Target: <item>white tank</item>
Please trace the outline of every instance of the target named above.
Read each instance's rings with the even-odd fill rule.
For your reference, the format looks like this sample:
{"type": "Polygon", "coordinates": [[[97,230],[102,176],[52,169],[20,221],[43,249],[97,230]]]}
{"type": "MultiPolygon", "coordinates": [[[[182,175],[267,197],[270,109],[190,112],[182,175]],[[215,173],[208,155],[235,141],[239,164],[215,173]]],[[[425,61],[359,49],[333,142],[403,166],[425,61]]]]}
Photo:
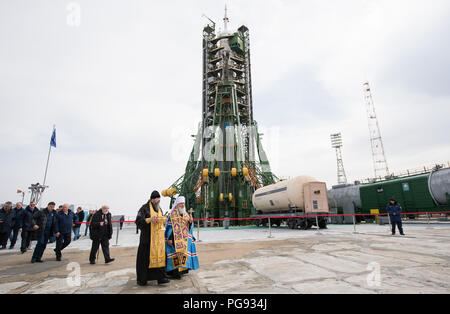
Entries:
{"type": "Polygon", "coordinates": [[[252,199],[253,205],[257,211],[264,213],[268,213],[287,212],[291,209],[301,210],[307,212],[329,212],[327,191],[325,183],[321,182],[310,176],[300,176],[292,179],[281,181],[271,185],[256,190],[252,199]]]}

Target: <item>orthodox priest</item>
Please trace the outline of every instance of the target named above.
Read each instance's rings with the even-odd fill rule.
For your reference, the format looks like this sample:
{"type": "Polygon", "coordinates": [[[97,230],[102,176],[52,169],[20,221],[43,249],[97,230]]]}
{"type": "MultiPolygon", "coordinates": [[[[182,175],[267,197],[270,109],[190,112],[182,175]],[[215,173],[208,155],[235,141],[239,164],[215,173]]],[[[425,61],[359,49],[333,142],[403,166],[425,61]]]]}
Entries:
{"type": "Polygon", "coordinates": [[[165,236],[167,243],[166,247],[167,263],[166,269],[169,276],[176,279],[181,279],[181,276],[190,270],[194,270],[199,268],[198,256],[193,235],[193,218],[185,211],[185,199],[183,196],[179,196],[176,200],[169,215],[168,222],[166,227],[165,236]]]}
{"type": "Polygon", "coordinates": [[[165,229],[164,225],[166,220],[159,205],[160,201],[160,195],[157,191],[153,191],[149,202],[143,205],[138,212],[136,219],[136,225],[141,231],[136,263],[137,285],[145,286],[149,280],[157,280],[158,284],[164,284],[170,282],[166,276],[165,271],[166,264],[165,243],[164,233],[165,229]]]}

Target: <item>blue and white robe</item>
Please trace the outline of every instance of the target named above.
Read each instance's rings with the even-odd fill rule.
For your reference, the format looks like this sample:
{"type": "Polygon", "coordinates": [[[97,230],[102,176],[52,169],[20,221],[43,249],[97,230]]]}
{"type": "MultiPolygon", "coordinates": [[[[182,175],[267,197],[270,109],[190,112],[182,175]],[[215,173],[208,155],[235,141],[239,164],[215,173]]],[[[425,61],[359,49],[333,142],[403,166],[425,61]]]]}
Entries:
{"type": "MultiPolygon", "coordinates": [[[[186,270],[187,269],[191,270],[195,270],[199,268],[198,254],[196,249],[195,242],[193,236],[193,230],[195,224],[191,223],[188,239],[187,248],[187,259],[185,267],[178,267],[180,271],[186,270]]],[[[171,246],[166,242],[166,250],[167,260],[166,271],[168,272],[174,270],[174,266],[173,259],[177,254],[174,245],[174,240],[171,246]]],[[[173,231],[171,220],[169,215],[167,224],[165,232],[165,236],[166,240],[170,239],[171,235],[172,235],[173,231]]]]}

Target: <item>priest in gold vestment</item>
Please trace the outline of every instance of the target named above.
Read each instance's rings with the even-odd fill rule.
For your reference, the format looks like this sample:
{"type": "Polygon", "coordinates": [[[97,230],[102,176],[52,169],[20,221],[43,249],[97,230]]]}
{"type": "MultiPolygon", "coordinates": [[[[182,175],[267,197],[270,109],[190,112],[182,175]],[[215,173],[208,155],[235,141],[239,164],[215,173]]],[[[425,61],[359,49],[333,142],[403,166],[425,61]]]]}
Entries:
{"type": "Polygon", "coordinates": [[[166,264],[165,241],[164,235],[166,218],[163,214],[159,205],[160,201],[160,195],[157,191],[153,191],[151,195],[150,201],[143,205],[138,212],[136,219],[136,225],[141,231],[136,263],[137,285],[145,286],[149,280],[157,280],[158,284],[162,284],[170,282],[165,273],[166,264]]]}

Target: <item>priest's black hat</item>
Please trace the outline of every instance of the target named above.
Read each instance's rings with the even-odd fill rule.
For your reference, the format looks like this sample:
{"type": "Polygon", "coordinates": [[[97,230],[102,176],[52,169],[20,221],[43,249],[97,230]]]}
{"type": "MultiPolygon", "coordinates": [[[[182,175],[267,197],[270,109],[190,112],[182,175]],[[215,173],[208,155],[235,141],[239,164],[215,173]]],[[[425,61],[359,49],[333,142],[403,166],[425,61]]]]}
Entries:
{"type": "Polygon", "coordinates": [[[157,192],[156,190],[152,192],[150,200],[151,199],[159,198],[161,197],[158,191],[157,192]]]}

